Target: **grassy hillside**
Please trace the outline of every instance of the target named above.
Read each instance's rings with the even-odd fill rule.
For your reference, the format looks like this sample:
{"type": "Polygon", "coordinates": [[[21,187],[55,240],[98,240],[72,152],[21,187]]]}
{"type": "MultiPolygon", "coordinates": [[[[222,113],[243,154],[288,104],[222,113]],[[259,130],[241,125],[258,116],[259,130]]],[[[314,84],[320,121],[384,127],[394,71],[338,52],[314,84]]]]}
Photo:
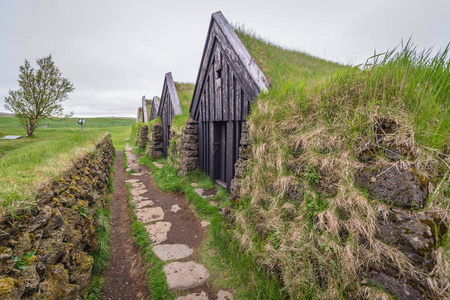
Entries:
{"type": "MultiPolygon", "coordinates": [[[[55,178],[75,161],[86,153],[93,150],[96,143],[107,133],[111,134],[115,148],[124,149],[124,138],[129,137],[130,125],[122,126],[92,128],[88,126],[81,136],[79,125],[73,120],[78,128],[53,127],[47,128],[38,128],[32,137],[26,137],[16,140],[0,140],[0,217],[6,213],[29,207],[34,204],[34,198],[39,186],[55,178]]],[[[13,117],[0,117],[0,136],[7,135],[23,135],[24,131],[13,117]]],[[[107,118],[96,118],[95,122],[106,125],[124,121],[123,119],[107,118]]],[[[86,123],[91,123],[92,119],[88,119],[86,123]]]]}
{"type": "Polygon", "coordinates": [[[180,134],[183,126],[184,128],[189,117],[189,110],[192,99],[193,94],[195,85],[188,83],[179,83],[175,82],[175,85],[180,103],[182,114],[174,117],[172,123],[171,129],[180,134]]]}
{"type": "Polygon", "coordinates": [[[450,182],[449,134],[450,126],[450,75],[448,51],[431,58],[427,52],[419,53],[410,47],[378,57],[373,66],[364,70],[341,66],[300,53],[279,48],[238,30],[237,34],[272,83],[272,88],[258,98],[248,122],[253,148],[253,155],[242,183],[242,198],[237,201],[234,217],[236,226],[234,234],[244,248],[269,272],[279,277],[290,297],[297,299],[337,299],[341,298],[390,299],[385,287],[368,284],[361,274],[372,268],[390,268],[402,276],[420,279],[434,297],[450,297],[446,288],[450,274],[450,262],[448,234],[436,234],[434,270],[426,272],[412,264],[399,245],[382,242],[377,234],[381,220],[388,215],[391,206],[371,197],[354,183],[356,176],[366,165],[360,156],[376,142],[376,130],[382,122],[395,123],[396,131],[382,134],[391,149],[401,149],[401,158],[391,161],[382,145],[373,154],[373,167],[387,165],[400,169],[412,170],[428,188],[428,200],[424,213],[446,216],[449,212],[450,182]]]}

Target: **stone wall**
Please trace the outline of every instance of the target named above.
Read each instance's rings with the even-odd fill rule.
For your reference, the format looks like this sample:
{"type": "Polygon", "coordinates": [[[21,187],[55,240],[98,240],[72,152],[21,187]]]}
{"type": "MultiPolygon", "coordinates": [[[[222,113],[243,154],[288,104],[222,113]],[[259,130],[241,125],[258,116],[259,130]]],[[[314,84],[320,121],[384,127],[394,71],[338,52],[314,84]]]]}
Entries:
{"type": "Polygon", "coordinates": [[[141,149],[145,149],[147,145],[148,137],[148,126],[147,124],[143,124],[140,129],[139,132],[140,139],[139,140],[139,144],[137,144],[141,149]]]}
{"type": "Polygon", "coordinates": [[[252,158],[252,151],[248,129],[245,122],[243,123],[240,143],[238,159],[234,165],[235,169],[235,176],[231,182],[230,190],[231,196],[231,200],[234,201],[240,199],[241,179],[245,171],[245,166],[247,161],[252,158]]]}
{"type": "Polygon", "coordinates": [[[93,258],[89,253],[95,252],[98,248],[96,231],[95,208],[104,206],[110,170],[113,159],[113,148],[111,139],[108,135],[97,146],[94,152],[77,161],[72,168],[55,181],[40,190],[36,199],[36,204],[30,213],[21,216],[9,217],[0,224],[0,299],[82,299],[83,295],[87,293],[93,265],[93,258]]]}
{"type": "Polygon", "coordinates": [[[147,155],[151,158],[157,158],[162,156],[163,154],[163,132],[162,125],[160,124],[153,124],[152,127],[151,137],[151,141],[147,155]]]}
{"type": "Polygon", "coordinates": [[[356,176],[356,184],[367,192],[370,197],[390,205],[389,211],[379,218],[377,237],[385,243],[394,246],[403,252],[412,264],[423,272],[423,278],[414,278],[396,269],[392,265],[370,266],[360,274],[362,279],[372,285],[385,287],[387,291],[399,299],[433,299],[426,277],[434,268],[436,264],[436,249],[437,241],[447,233],[448,216],[439,214],[431,210],[424,210],[428,200],[428,182],[417,174],[416,170],[408,165],[414,165],[414,157],[407,146],[397,144],[388,138],[388,134],[394,133],[398,126],[394,121],[387,119],[380,119],[374,127],[375,135],[374,142],[369,145],[360,153],[358,158],[365,165],[356,176]],[[380,152],[388,159],[382,161],[377,158],[380,152]]]}
{"type": "Polygon", "coordinates": [[[187,121],[185,133],[184,132],[181,148],[181,161],[177,172],[181,175],[185,175],[188,172],[193,170],[198,167],[199,163],[199,148],[198,125],[198,121],[187,121]]]}

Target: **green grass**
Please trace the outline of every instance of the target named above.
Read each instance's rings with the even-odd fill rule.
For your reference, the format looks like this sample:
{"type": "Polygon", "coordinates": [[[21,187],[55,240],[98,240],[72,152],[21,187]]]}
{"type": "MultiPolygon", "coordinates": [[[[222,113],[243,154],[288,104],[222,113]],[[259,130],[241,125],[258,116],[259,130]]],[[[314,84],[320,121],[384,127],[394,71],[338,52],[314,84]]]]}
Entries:
{"type": "MultiPolygon", "coordinates": [[[[241,250],[239,242],[234,239],[232,230],[233,226],[222,217],[218,207],[210,205],[209,199],[204,199],[196,193],[191,185],[194,181],[200,188],[209,189],[216,186],[207,175],[198,170],[189,173],[185,176],[178,176],[173,168],[163,159],[152,160],[146,156],[140,156],[139,163],[151,168],[153,178],[157,186],[167,192],[182,192],[186,195],[186,199],[193,204],[195,210],[201,218],[211,221],[208,239],[203,244],[202,258],[205,264],[212,273],[213,280],[212,285],[215,290],[224,289],[232,290],[234,294],[234,299],[282,299],[286,297],[281,288],[281,284],[273,274],[257,265],[251,255],[241,250]],[[165,164],[161,169],[154,166],[153,160],[165,164]]],[[[218,187],[219,191],[212,199],[224,207],[230,206],[229,195],[224,188],[218,187]]]]}
{"type": "MultiPolygon", "coordinates": [[[[133,118],[126,118],[104,117],[98,118],[84,118],[85,122],[82,128],[108,128],[113,127],[130,126],[137,121],[133,118]]],[[[40,127],[43,128],[76,128],[80,129],[80,125],[76,122],[80,119],[78,118],[67,118],[63,119],[49,119],[44,121],[40,127]]],[[[2,130],[8,129],[14,130],[18,134],[26,134],[26,131],[21,126],[17,118],[9,116],[0,116],[0,122],[2,130]]],[[[1,132],[0,135],[1,138],[1,132]]]]}
{"type": "MultiPolygon", "coordinates": [[[[101,291],[105,281],[102,274],[107,267],[110,253],[109,249],[110,239],[110,227],[109,222],[111,218],[109,207],[109,204],[111,200],[111,195],[114,191],[114,178],[115,170],[113,164],[110,169],[110,175],[108,181],[108,187],[107,189],[108,193],[105,198],[104,207],[99,206],[95,208],[95,219],[97,223],[96,229],[98,242],[97,241],[98,250],[92,254],[94,262],[88,293],[83,299],[94,300],[101,299],[101,291]]],[[[114,162],[116,158],[114,151],[114,162]]]]}
{"type": "Polygon", "coordinates": [[[337,71],[348,69],[349,67],[336,63],[331,62],[300,52],[294,50],[284,49],[276,45],[245,31],[241,28],[237,28],[236,33],[244,45],[255,60],[272,85],[268,92],[272,97],[277,96],[277,100],[282,100],[283,96],[291,95],[294,96],[299,96],[304,88],[310,84],[324,81],[337,71]]]}
{"type": "Polygon", "coordinates": [[[182,114],[174,116],[173,121],[172,119],[171,129],[180,134],[181,134],[183,128],[185,127],[186,123],[190,116],[189,114],[189,110],[194,90],[195,85],[188,83],[179,83],[175,82],[175,85],[178,96],[180,103],[182,114]]]}
{"type": "MultiPolygon", "coordinates": [[[[368,265],[386,265],[403,271],[410,276],[418,276],[418,271],[411,266],[407,257],[392,245],[385,244],[376,237],[376,228],[380,211],[389,211],[389,206],[370,198],[355,186],[354,179],[363,164],[357,159],[361,150],[374,141],[374,126],[383,119],[393,120],[399,125],[397,130],[388,136],[389,141],[413,153],[412,159],[402,158],[398,164],[412,168],[425,183],[429,184],[429,200],[425,210],[445,216],[450,208],[450,198],[445,193],[450,185],[450,69],[448,48],[433,57],[430,51],[419,51],[408,43],[406,47],[372,58],[370,66],[350,68],[312,57],[305,54],[281,48],[238,30],[239,37],[267,76],[272,85],[268,92],[261,94],[254,105],[247,122],[250,132],[254,157],[242,182],[242,198],[233,212],[236,222],[231,231],[241,242],[240,247],[248,252],[263,269],[275,270],[279,279],[286,284],[282,289],[293,299],[336,299],[368,297],[377,298],[384,292],[360,283],[358,274],[368,265]],[[322,182],[338,184],[336,194],[328,195],[319,188],[322,182]],[[301,186],[303,199],[290,199],[289,188],[296,185],[301,186]],[[371,245],[370,249],[358,246],[360,236],[365,237],[371,245]],[[347,217],[342,219],[342,211],[347,217]]],[[[435,293],[449,297],[449,292],[445,290],[450,275],[449,244],[444,242],[437,251],[442,253],[441,267],[426,279],[433,283],[435,293]]],[[[376,157],[377,163],[392,164],[380,150],[376,157]]],[[[443,240],[448,240],[448,232],[443,240]]]]}
{"type": "MultiPolygon", "coordinates": [[[[85,128],[83,135],[78,128],[38,128],[32,137],[26,137],[16,140],[0,140],[0,201],[1,215],[23,209],[29,209],[34,203],[34,198],[40,185],[55,179],[74,162],[80,157],[93,150],[96,143],[109,132],[113,140],[114,146],[119,149],[123,149],[125,144],[124,139],[129,136],[130,126],[113,127],[85,128]]],[[[14,117],[0,117],[0,125],[3,134],[7,135],[16,134],[24,134],[14,117]]],[[[110,123],[112,119],[108,119],[104,124],[110,123]]]]}

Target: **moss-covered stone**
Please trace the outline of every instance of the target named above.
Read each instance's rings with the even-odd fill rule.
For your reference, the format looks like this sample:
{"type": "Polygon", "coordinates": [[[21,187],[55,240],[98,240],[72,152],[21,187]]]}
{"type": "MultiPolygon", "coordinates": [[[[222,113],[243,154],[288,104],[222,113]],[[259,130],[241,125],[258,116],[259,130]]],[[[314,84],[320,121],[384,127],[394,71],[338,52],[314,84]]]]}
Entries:
{"type": "Polygon", "coordinates": [[[0,246],[0,274],[7,274],[12,270],[14,266],[14,262],[12,253],[12,249],[8,247],[0,246]]]}
{"type": "Polygon", "coordinates": [[[411,169],[405,169],[399,170],[399,167],[395,165],[383,165],[381,166],[368,166],[360,171],[356,178],[357,184],[361,187],[367,190],[370,195],[374,198],[382,201],[388,204],[410,209],[413,208],[423,208],[426,204],[428,196],[428,191],[427,187],[411,169]]]}
{"type": "Polygon", "coordinates": [[[100,143],[95,152],[82,158],[74,164],[72,168],[54,182],[43,187],[36,199],[37,206],[23,215],[0,223],[0,299],[81,299],[86,292],[92,272],[93,260],[87,251],[97,251],[97,236],[93,216],[93,206],[102,205],[102,196],[106,192],[110,169],[113,157],[113,149],[111,140],[107,138],[100,143]],[[14,256],[23,257],[32,250],[36,250],[36,254],[27,261],[24,269],[14,269],[14,256]],[[84,215],[79,214],[82,208],[84,215]]]}
{"type": "Polygon", "coordinates": [[[22,291],[16,287],[15,283],[17,282],[16,280],[8,276],[0,275],[0,299],[11,300],[19,299],[20,297],[23,293],[23,291],[22,291]]]}
{"type": "Polygon", "coordinates": [[[67,271],[62,264],[51,265],[45,275],[45,279],[40,285],[40,294],[43,299],[65,299],[66,291],[68,287],[69,281],[69,276],[67,271]]]}

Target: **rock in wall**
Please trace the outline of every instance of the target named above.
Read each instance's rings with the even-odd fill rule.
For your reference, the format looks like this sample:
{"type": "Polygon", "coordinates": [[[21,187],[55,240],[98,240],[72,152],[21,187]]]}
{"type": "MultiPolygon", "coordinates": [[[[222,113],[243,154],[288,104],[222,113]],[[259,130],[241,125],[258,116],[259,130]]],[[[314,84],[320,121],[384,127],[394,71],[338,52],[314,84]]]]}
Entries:
{"type": "Polygon", "coordinates": [[[104,206],[110,170],[113,159],[113,146],[110,136],[106,136],[96,147],[94,152],[77,161],[72,168],[55,181],[40,190],[36,198],[36,204],[30,213],[12,217],[3,221],[0,225],[0,299],[82,299],[83,295],[87,293],[93,266],[93,258],[89,253],[95,252],[98,248],[96,231],[95,208],[104,206]]]}
{"type": "Polygon", "coordinates": [[[445,235],[447,231],[448,217],[432,211],[420,211],[426,206],[428,199],[428,182],[419,176],[415,169],[405,164],[397,163],[402,160],[412,162],[414,160],[406,146],[396,144],[387,138],[387,134],[395,132],[398,126],[393,120],[381,119],[374,125],[375,137],[374,142],[366,149],[360,153],[359,160],[365,164],[356,177],[356,184],[364,190],[373,199],[386,203],[390,206],[389,211],[379,218],[377,236],[380,240],[397,248],[403,252],[412,264],[423,272],[422,276],[415,278],[390,265],[376,266],[370,266],[360,274],[363,280],[373,286],[380,286],[398,299],[434,299],[427,282],[426,277],[436,265],[436,249],[437,241],[445,235]],[[382,151],[389,161],[378,161],[376,154],[382,151]]]}
{"type": "Polygon", "coordinates": [[[241,178],[243,177],[245,170],[245,166],[247,161],[252,158],[252,151],[248,129],[245,123],[243,123],[240,143],[238,159],[234,165],[235,169],[235,176],[231,182],[230,190],[231,196],[231,200],[234,201],[241,197],[240,191],[241,187],[241,178]]]}
{"type": "Polygon", "coordinates": [[[183,138],[181,148],[181,160],[178,171],[180,175],[184,175],[188,172],[193,170],[198,167],[199,163],[199,148],[198,125],[198,121],[186,121],[186,129],[183,138]]]}
{"type": "Polygon", "coordinates": [[[145,149],[147,145],[148,137],[148,126],[149,125],[145,124],[140,128],[140,143],[138,144],[141,149],[145,149]]]}
{"type": "Polygon", "coordinates": [[[157,158],[162,156],[163,154],[163,133],[162,126],[159,124],[153,124],[152,129],[150,146],[148,151],[147,154],[150,158],[157,158]]]}

